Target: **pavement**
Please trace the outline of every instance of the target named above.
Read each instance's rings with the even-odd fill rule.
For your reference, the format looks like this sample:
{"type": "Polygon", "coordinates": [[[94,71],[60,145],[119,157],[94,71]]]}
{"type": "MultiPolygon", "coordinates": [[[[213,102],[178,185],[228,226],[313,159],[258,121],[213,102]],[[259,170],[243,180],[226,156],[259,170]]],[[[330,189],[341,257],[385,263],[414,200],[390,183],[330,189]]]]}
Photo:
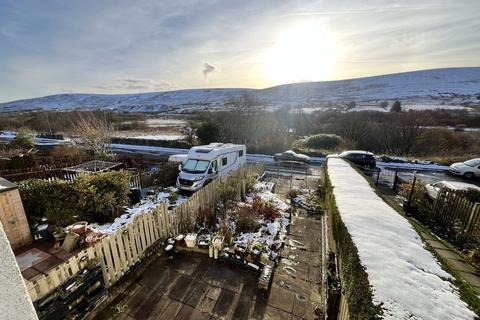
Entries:
{"type": "MultiPolygon", "coordinates": [[[[316,319],[323,314],[324,296],[322,292],[322,217],[309,215],[303,210],[297,209],[294,214],[278,266],[274,271],[271,287],[268,291],[257,289],[259,274],[228,262],[216,261],[203,254],[193,253],[177,253],[173,259],[161,256],[151,264],[136,282],[128,287],[94,319],[120,320],[143,319],[261,319],[269,320],[286,319],[316,319]]],[[[285,195],[290,186],[290,180],[293,186],[302,187],[315,187],[318,181],[311,176],[294,175],[292,179],[277,178],[276,194],[285,195]]]]}
{"type": "Polygon", "coordinates": [[[449,266],[465,281],[472,285],[476,291],[477,295],[480,295],[480,271],[465,260],[455,249],[448,245],[445,245],[442,240],[439,239],[429,233],[425,232],[421,232],[420,235],[429,245],[442,259],[446,261],[449,266]]]}
{"type": "Polygon", "coordinates": [[[308,214],[303,210],[297,210],[293,217],[289,233],[286,240],[286,244],[282,252],[280,261],[276,269],[268,299],[266,314],[264,319],[316,319],[323,314],[324,297],[322,293],[322,224],[320,216],[313,216],[308,214]]]}
{"type": "Polygon", "coordinates": [[[172,259],[162,256],[152,263],[137,282],[133,284],[122,293],[102,312],[95,319],[113,319],[117,320],[130,319],[156,319],[160,320],[187,319],[263,319],[267,306],[264,292],[257,289],[257,274],[239,267],[226,263],[217,262],[205,255],[189,253],[190,254],[178,254],[172,259]]]}

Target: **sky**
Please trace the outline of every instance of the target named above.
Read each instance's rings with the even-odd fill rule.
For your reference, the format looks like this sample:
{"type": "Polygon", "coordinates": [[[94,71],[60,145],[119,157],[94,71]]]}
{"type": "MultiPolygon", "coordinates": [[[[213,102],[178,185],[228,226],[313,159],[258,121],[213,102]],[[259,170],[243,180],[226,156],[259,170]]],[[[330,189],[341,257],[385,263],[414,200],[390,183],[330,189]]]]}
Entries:
{"type": "Polygon", "coordinates": [[[291,82],[336,80],[424,69],[451,67],[480,66],[480,0],[397,1],[393,0],[321,0],[317,1],[251,0],[138,0],[134,1],[86,0],[79,1],[63,0],[0,0],[0,102],[61,93],[133,93],[209,87],[262,88],[291,82]]]}

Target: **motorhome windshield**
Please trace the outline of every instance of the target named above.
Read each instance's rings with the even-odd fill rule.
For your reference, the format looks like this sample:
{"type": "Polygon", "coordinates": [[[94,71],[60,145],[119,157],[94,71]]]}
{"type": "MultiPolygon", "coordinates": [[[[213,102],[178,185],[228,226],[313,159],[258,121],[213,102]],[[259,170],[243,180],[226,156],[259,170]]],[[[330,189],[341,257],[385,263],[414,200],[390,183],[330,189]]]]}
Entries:
{"type": "Polygon", "coordinates": [[[197,173],[201,173],[206,171],[210,162],[208,161],[202,160],[198,160],[188,159],[184,165],[182,170],[188,172],[197,173]]]}

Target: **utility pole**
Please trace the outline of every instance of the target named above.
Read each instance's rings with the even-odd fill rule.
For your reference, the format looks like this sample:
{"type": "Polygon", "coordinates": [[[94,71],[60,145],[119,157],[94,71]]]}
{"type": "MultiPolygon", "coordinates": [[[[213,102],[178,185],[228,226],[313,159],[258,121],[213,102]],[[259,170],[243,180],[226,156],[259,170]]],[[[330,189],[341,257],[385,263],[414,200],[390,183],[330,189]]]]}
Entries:
{"type": "Polygon", "coordinates": [[[53,134],[50,123],[48,115],[48,111],[45,112],[47,122],[49,129],[50,135],[54,135],[53,134]]]}
{"type": "Polygon", "coordinates": [[[414,189],[416,183],[417,175],[417,171],[413,171],[414,175],[412,184],[411,189],[410,191],[408,200],[406,213],[408,214],[410,212],[412,197],[413,197],[414,189]]]}

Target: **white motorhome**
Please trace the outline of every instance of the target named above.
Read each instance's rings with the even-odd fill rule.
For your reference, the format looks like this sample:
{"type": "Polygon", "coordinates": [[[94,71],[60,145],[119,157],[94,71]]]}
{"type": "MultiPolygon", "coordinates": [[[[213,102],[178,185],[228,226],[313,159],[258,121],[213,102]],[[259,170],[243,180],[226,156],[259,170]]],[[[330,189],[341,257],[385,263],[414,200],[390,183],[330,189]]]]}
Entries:
{"type": "Polygon", "coordinates": [[[177,188],[189,191],[196,191],[219,176],[223,177],[226,176],[246,163],[246,146],[227,143],[212,143],[208,145],[192,147],[189,151],[185,162],[181,165],[181,169],[176,184],[177,188]]]}

